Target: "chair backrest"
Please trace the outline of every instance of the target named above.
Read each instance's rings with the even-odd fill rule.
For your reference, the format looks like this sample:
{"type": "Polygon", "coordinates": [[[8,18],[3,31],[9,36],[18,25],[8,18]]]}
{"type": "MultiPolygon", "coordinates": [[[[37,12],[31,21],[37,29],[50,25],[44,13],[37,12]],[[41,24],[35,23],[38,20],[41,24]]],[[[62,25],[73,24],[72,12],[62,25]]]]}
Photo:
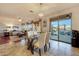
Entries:
{"type": "Polygon", "coordinates": [[[28,31],[27,34],[28,34],[28,38],[32,37],[33,35],[33,31],[28,31]]]}
{"type": "Polygon", "coordinates": [[[33,34],[36,35],[38,34],[37,31],[33,31],[33,34]]]}
{"type": "Polygon", "coordinates": [[[46,35],[45,44],[48,44],[49,42],[51,33],[50,32],[46,32],[46,35]]]}
{"type": "Polygon", "coordinates": [[[46,33],[41,33],[39,39],[38,38],[39,44],[39,46],[42,47],[45,45],[46,33]]]}

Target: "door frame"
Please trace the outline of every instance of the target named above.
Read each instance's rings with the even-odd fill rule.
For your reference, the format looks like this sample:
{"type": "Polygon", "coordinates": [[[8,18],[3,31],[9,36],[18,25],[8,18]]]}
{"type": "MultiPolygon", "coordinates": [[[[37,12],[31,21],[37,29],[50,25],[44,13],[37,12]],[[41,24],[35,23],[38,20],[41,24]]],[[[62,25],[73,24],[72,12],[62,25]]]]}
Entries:
{"type": "MultiPolygon", "coordinates": [[[[70,19],[71,19],[71,31],[72,31],[72,13],[68,13],[68,14],[60,15],[53,18],[50,18],[49,24],[50,23],[50,26],[49,26],[49,32],[51,32],[51,23],[52,21],[58,21],[58,40],[55,40],[59,42],[64,42],[65,43],[71,44],[72,43],[64,42],[64,41],[61,41],[59,40],[59,19],[65,19],[65,18],[63,18],[63,16],[69,16],[70,19]],[[61,17],[62,17],[62,18],[61,17]]],[[[72,39],[71,39],[72,42],[72,39]]],[[[71,33],[72,33],[72,32],[71,33]]],[[[72,35],[71,35],[72,36],[72,35]]],[[[53,39],[52,39],[53,40],[53,39]]]]}

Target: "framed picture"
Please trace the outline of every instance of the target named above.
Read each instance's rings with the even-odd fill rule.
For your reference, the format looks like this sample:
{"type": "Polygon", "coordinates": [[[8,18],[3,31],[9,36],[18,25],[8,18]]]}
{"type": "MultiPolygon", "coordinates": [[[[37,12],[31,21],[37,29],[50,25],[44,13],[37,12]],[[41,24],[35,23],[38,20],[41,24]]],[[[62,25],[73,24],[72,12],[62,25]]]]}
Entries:
{"type": "Polygon", "coordinates": [[[47,22],[45,21],[43,21],[43,27],[46,27],[47,26],[47,22]]]}

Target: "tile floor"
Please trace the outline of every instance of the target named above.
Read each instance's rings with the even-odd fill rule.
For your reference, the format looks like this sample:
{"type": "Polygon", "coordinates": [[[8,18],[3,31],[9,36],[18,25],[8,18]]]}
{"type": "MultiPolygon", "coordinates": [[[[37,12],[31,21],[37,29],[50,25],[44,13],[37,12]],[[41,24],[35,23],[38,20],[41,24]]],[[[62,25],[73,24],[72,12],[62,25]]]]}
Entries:
{"type": "MultiPolygon", "coordinates": [[[[51,40],[50,41],[51,46],[49,50],[49,47],[48,50],[45,54],[42,48],[42,56],[79,56],[79,48],[77,48],[73,47],[69,44],[64,43],[51,40]]],[[[39,56],[38,52],[34,52],[34,55],[31,54],[30,50],[27,50],[27,46],[25,45],[21,42],[15,43],[10,41],[9,43],[0,45],[0,55],[3,56],[39,56]]]]}

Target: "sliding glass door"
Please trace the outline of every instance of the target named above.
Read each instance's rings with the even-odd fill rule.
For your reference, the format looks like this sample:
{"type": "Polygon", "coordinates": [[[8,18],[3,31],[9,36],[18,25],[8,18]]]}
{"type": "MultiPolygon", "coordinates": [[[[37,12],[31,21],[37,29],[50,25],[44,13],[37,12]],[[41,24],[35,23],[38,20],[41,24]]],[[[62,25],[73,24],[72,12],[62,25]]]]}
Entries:
{"type": "Polygon", "coordinates": [[[59,20],[59,41],[66,42],[67,43],[71,43],[72,32],[70,31],[72,30],[71,27],[71,19],[61,19],[63,20],[59,20]]]}
{"type": "Polygon", "coordinates": [[[51,36],[53,40],[58,40],[58,21],[53,21],[55,22],[51,22],[51,35],[53,36],[51,36]]]}
{"type": "Polygon", "coordinates": [[[51,24],[51,38],[54,40],[60,41],[68,43],[71,43],[72,32],[71,29],[72,31],[71,26],[71,18],[67,18],[69,19],[61,19],[57,21],[52,21],[51,24]]]}

